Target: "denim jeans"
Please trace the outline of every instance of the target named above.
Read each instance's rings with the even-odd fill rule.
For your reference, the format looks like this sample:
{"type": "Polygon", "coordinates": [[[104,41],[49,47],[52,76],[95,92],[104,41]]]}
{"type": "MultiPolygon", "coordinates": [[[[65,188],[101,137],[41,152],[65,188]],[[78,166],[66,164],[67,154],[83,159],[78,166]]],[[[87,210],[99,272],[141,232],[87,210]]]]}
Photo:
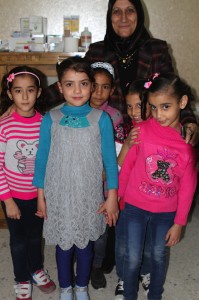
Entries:
{"type": "Polygon", "coordinates": [[[117,277],[123,280],[124,276],[123,277],[124,258],[124,257],[126,250],[125,244],[126,240],[125,227],[124,229],[125,223],[124,210],[120,211],[119,217],[115,228],[115,255],[116,269],[117,277]]]}
{"type": "MultiPolygon", "coordinates": [[[[115,230],[115,253],[116,269],[117,277],[123,280],[124,276],[123,274],[124,262],[124,258],[126,250],[126,244],[125,223],[125,217],[123,209],[120,213],[115,230]]],[[[150,250],[151,242],[150,233],[148,229],[146,232],[144,248],[141,267],[140,271],[140,275],[144,275],[150,273],[151,257],[151,248],[150,250]]]]}
{"type": "Polygon", "coordinates": [[[15,279],[15,281],[19,282],[23,282],[32,279],[31,274],[43,267],[42,248],[42,238],[43,220],[36,216],[35,215],[37,208],[37,199],[27,200],[22,200],[14,198],[14,200],[20,210],[21,214],[21,218],[19,220],[8,218],[6,213],[5,204],[6,203],[2,202],[2,206],[8,226],[10,234],[10,247],[13,264],[15,279]]]}
{"type": "Polygon", "coordinates": [[[75,254],[77,266],[76,264],[76,285],[83,287],[88,286],[93,257],[93,243],[95,242],[90,241],[87,246],[83,249],[79,249],[78,247],[74,245],[68,250],[62,250],[57,244],[56,249],[56,258],[58,273],[58,278],[59,284],[61,288],[66,288],[73,285],[72,279],[73,280],[72,276],[73,260],[74,254],[75,254]]]}
{"type": "Polygon", "coordinates": [[[168,262],[169,252],[169,248],[165,244],[165,237],[168,231],[173,224],[175,212],[161,213],[154,213],[143,210],[126,203],[124,211],[125,224],[124,226],[126,233],[126,251],[124,259],[124,292],[125,300],[137,300],[138,285],[138,281],[142,259],[142,255],[144,248],[146,230],[149,230],[150,234],[151,242],[151,276],[150,287],[148,296],[148,300],[162,300],[163,287],[165,280],[168,262]]]}

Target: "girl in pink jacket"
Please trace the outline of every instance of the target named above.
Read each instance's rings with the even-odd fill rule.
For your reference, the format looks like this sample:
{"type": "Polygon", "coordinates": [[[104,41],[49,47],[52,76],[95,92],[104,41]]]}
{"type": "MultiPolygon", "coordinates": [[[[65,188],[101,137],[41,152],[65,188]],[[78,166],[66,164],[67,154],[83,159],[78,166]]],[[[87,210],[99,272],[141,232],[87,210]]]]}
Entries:
{"type": "Polygon", "coordinates": [[[138,283],[139,273],[142,260],[146,230],[150,230],[151,242],[151,279],[148,296],[148,300],[161,300],[162,296],[168,262],[168,257],[169,247],[176,245],[180,240],[182,228],[186,225],[188,215],[191,205],[197,182],[197,172],[195,166],[195,155],[193,147],[185,142],[181,136],[180,111],[186,107],[188,101],[193,99],[190,89],[179,77],[171,73],[161,75],[155,74],[151,80],[145,83],[145,87],[148,91],[148,95],[147,99],[151,108],[153,118],[147,120],[140,124],[140,134],[139,139],[141,142],[130,149],[121,168],[119,179],[119,195],[125,202],[125,207],[126,253],[124,259],[124,292],[125,300],[137,300],[138,283]]]}

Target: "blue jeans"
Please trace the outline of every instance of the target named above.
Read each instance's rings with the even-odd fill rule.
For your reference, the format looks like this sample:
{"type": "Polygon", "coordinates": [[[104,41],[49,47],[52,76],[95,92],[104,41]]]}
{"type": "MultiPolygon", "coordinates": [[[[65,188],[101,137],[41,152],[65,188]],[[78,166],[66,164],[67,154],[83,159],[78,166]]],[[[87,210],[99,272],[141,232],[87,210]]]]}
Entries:
{"type": "Polygon", "coordinates": [[[90,241],[87,246],[83,249],[79,249],[78,247],[74,245],[68,250],[62,250],[57,244],[56,249],[56,259],[58,272],[58,276],[59,284],[61,288],[66,288],[70,286],[72,286],[73,274],[72,275],[73,260],[74,254],[75,254],[77,266],[76,267],[76,272],[77,276],[76,279],[76,285],[83,287],[87,286],[89,282],[91,268],[92,264],[93,254],[93,242],[90,241]]]}
{"type": "Polygon", "coordinates": [[[124,211],[126,238],[126,251],[124,259],[124,292],[125,300],[137,300],[138,292],[138,281],[142,259],[142,255],[144,248],[146,230],[149,230],[151,241],[151,276],[150,287],[148,296],[148,300],[162,300],[163,286],[165,282],[169,253],[169,248],[165,246],[165,236],[173,224],[175,215],[175,212],[163,213],[154,213],[143,210],[126,203],[124,211]]]}
{"type": "MultiPolygon", "coordinates": [[[[124,262],[124,258],[126,250],[126,240],[125,221],[125,217],[123,209],[120,213],[115,230],[115,253],[116,269],[117,277],[123,280],[124,276],[123,274],[124,262]]],[[[140,275],[144,275],[150,273],[151,255],[151,248],[150,250],[151,242],[150,234],[149,230],[147,230],[145,240],[144,250],[143,252],[142,263],[140,273],[140,275]]]]}
{"type": "Polygon", "coordinates": [[[21,214],[21,218],[19,220],[8,218],[7,216],[4,202],[2,202],[2,206],[7,222],[10,234],[10,247],[13,264],[15,279],[15,281],[20,282],[28,281],[32,279],[31,274],[43,267],[42,250],[42,239],[43,219],[39,218],[35,214],[37,210],[37,199],[27,200],[22,200],[14,198],[14,200],[20,210],[21,214]]]}

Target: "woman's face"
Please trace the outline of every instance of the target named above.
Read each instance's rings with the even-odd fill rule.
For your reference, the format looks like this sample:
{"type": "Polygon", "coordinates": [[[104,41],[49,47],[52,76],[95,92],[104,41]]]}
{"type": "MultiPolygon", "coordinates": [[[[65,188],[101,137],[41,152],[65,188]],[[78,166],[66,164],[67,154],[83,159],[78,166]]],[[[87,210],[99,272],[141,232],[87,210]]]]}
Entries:
{"type": "Polygon", "coordinates": [[[126,38],[132,35],[136,28],[137,24],[137,13],[135,7],[130,1],[126,0],[116,0],[116,1],[113,6],[111,19],[112,21],[112,25],[114,30],[117,35],[123,38],[126,38]]]}

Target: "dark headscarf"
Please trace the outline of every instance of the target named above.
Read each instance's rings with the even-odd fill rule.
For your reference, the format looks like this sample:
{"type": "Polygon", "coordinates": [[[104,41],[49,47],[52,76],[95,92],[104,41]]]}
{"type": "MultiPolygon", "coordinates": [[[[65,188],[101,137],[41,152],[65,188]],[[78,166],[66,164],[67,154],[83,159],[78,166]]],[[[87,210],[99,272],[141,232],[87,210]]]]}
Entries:
{"type": "Polygon", "coordinates": [[[135,7],[137,14],[137,25],[135,30],[131,36],[126,38],[122,38],[116,34],[114,30],[113,30],[111,18],[112,14],[112,10],[113,6],[116,1],[117,0],[109,0],[108,6],[107,17],[107,25],[106,34],[104,40],[107,50],[111,50],[117,53],[122,56],[129,54],[129,55],[133,53],[137,49],[147,40],[151,37],[150,36],[146,29],[144,25],[144,13],[142,5],[140,0],[129,0],[135,7]]]}

